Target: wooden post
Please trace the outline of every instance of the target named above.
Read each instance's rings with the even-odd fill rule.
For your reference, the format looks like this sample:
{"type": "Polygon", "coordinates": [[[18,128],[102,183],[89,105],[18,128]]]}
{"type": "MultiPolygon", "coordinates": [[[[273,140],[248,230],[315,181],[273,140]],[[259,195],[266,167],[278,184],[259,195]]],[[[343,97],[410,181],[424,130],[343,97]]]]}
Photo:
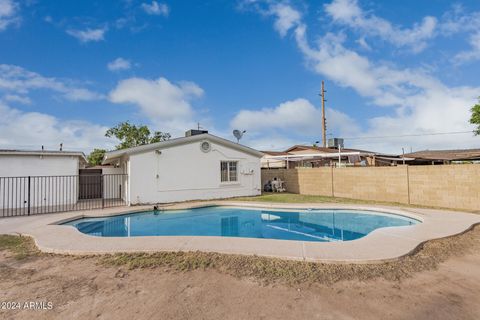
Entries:
{"type": "Polygon", "coordinates": [[[321,88],[321,93],[322,111],[322,144],[325,149],[326,146],[326,126],[325,107],[325,95],[324,82],[322,79],[321,88]]]}

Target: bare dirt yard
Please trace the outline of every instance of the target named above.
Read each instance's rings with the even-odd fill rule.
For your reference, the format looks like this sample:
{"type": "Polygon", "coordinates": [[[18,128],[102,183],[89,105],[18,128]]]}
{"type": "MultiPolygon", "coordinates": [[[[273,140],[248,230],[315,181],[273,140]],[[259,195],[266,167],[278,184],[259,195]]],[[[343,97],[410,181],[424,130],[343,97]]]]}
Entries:
{"type": "Polygon", "coordinates": [[[4,308],[0,309],[0,319],[480,319],[480,226],[472,230],[455,237],[428,242],[414,254],[392,262],[370,265],[319,264],[253,257],[230,256],[198,253],[162,253],[150,255],[141,254],[89,257],[77,257],[43,254],[37,252],[30,239],[10,236],[0,236],[0,300],[4,308]],[[37,301],[37,307],[25,308],[23,303],[37,301]],[[12,311],[12,302],[22,306],[12,311]]]}

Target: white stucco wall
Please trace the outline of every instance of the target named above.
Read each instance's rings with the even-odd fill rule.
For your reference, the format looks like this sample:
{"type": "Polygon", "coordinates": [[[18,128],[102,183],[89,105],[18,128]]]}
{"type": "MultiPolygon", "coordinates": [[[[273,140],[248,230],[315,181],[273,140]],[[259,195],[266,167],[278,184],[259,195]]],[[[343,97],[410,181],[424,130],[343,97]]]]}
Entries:
{"type": "Polygon", "coordinates": [[[127,200],[127,189],[128,177],[124,168],[103,168],[103,196],[106,199],[118,199],[127,200]]]}
{"type": "Polygon", "coordinates": [[[106,175],[115,174],[122,174],[126,173],[126,169],[122,167],[103,167],[102,170],[102,174],[106,175]]]}
{"type": "Polygon", "coordinates": [[[131,204],[148,203],[164,203],[189,200],[227,198],[241,196],[257,195],[261,193],[260,158],[246,153],[211,142],[211,151],[205,153],[200,148],[201,141],[162,149],[160,154],[154,151],[131,155],[128,160],[127,169],[129,176],[129,184],[128,191],[131,204]],[[220,161],[238,161],[238,181],[224,183],[220,181],[220,161]]]}
{"type": "Polygon", "coordinates": [[[50,156],[28,155],[0,155],[0,177],[31,176],[41,176],[64,175],[78,175],[79,163],[79,158],[74,156],[50,156]]]}
{"type": "Polygon", "coordinates": [[[61,207],[67,209],[66,206],[71,205],[76,203],[78,199],[78,177],[64,177],[78,175],[79,163],[79,158],[74,156],[52,156],[26,155],[0,155],[0,210],[11,208],[19,208],[19,210],[25,210],[27,205],[28,185],[28,176],[31,176],[30,183],[30,204],[31,208],[46,207],[61,207]]]}

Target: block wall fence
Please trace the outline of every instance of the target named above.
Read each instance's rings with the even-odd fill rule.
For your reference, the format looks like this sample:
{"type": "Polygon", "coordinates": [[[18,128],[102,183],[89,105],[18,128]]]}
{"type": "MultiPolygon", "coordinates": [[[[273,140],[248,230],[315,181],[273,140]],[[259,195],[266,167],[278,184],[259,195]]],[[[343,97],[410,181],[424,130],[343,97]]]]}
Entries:
{"type": "Polygon", "coordinates": [[[273,169],[262,169],[262,186],[268,181],[276,177],[284,181],[288,192],[307,195],[316,195],[389,202],[470,210],[480,210],[480,164],[464,164],[460,165],[374,167],[335,168],[331,167],[317,168],[273,169]]]}

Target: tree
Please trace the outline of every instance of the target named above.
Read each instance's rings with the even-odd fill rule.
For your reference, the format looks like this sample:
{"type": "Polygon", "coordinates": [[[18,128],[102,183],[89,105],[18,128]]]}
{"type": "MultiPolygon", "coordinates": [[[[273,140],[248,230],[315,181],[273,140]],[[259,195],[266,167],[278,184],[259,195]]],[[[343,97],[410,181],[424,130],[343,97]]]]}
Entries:
{"type": "Polygon", "coordinates": [[[472,114],[471,116],[470,123],[476,125],[477,127],[474,131],[475,135],[480,135],[480,96],[478,99],[478,103],[474,105],[471,109],[472,114]]]}
{"type": "Polygon", "coordinates": [[[101,164],[106,151],[105,149],[99,149],[95,148],[88,156],[87,159],[89,164],[93,166],[101,164]]]}
{"type": "Polygon", "coordinates": [[[171,135],[160,131],[154,131],[152,135],[150,130],[147,126],[143,125],[138,126],[130,124],[128,121],[121,123],[114,127],[108,129],[105,135],[107,137],[114,137],[120,140],[120,144],[116,146],[117,151],[118,150],[163,141],[170,139],[171,135]]]}

